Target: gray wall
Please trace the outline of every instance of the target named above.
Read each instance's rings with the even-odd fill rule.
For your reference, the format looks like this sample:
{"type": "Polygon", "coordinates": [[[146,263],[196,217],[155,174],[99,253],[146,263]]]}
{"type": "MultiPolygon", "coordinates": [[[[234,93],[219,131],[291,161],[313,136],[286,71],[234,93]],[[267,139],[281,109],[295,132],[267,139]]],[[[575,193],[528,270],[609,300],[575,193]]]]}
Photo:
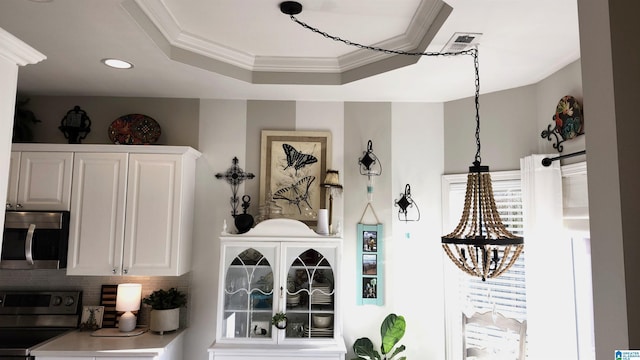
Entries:
{"type": "MultiPolygon", "coordinates": [[[[482,165],[489,165],[491,171],[519,169],[519,159],[525,156],[536,152],[538,144],[537,137],[539,133],[536,118],[535,86],[531,85],[505,91],[480,95],[480,132],[482,165]]],[[[445,120],[445,173],[466,173],[473,162],[476,154],[474,101],[473,97],[446,103],[444,108],[445,120]]]]}
{"type": "Polygon", "coordinates": [[[640,264],[637,260],[640,252],[636,222],[640,213],[640,190],[637,185],[640,172],[638,165],[638,135],[640,128],[637,113],[637,106],[640,101],[638,82],[640,78],[638,39],[640,28],[637,15],[640,10],[640,1],[602,1],[578,0],[580,27],[584,97],[593,120],[588,127],[592,136],[586,138],[589,192],[590,207],[591,242],[593,261],[594,316],[597,359],[609,359],[616,349],[640,349],[640,264]]]}
{"type": "Polygon", "coordinates": [[[116,119],[126,114],[144,114],[156,120],[161,128],[161,136],[156,144],[190,146],[197,148],[198,106],[198,100],[191,99],[106,97],[68,97],[28,96],[19,94],[19,98],[29,98],[28,108],[43,122],[33,125],[34,137],[34,142],[47,143],[66,143],[63,133],[58,129],[61,121],[68,111],[77,105],[86,112],[91,120],[91,131],[87,137],[82,143],[91,144],[106,144],[110,143],[108,132],[109,125],[116,119]]]}
{"type": "MultiPolygon", "coordinates": [[[[560,155],[552,146],[552,142],[542,138],[540,134],[552,123],[557,103],[564,95],[572,95],[582,104],[582,84],[580,60],[577,60],[536,84],[488,94],[481,94],[480,99],[480,134],[482,163],[489,166],[491,171],[519,169],[519,159],[533,153],[560,155]]],[[[475,137],[474,98],[466,98],[445,103],[445,173],[465,173],[472,164],[476,152],[475,137]]],[[[567,154],[585,149],[585,135],[562,143],[564,149],[561,154],[567,154]]],[[[584,157],[577,157],[561,161],[565,164],[580,161],[584,161],[584,157]]],[[[589,115],[587,107],[585,131],[588,131],[589,121],[598,121],[589,115]]]]}

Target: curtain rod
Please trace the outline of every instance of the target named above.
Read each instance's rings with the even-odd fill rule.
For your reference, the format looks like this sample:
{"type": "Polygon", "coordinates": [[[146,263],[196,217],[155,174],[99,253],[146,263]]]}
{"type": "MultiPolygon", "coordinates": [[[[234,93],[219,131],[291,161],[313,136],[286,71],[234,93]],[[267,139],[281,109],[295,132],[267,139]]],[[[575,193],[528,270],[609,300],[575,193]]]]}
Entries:
{"type": "Polygon", "coordinates": [[[542,165],[546,167],[551,166],[552,162],[558,160],[575,156],[582,155],[586,154],[586,150],[581,151],[559,156],[553,158],[549,158],[547,157],[542,160],[542,165]]]}

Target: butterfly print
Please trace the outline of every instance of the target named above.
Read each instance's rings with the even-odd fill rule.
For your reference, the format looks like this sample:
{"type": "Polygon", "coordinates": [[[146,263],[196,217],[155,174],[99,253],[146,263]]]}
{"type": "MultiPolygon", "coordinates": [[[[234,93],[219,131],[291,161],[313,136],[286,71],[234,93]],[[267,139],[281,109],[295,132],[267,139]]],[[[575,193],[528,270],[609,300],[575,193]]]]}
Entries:
{"type": "Polygon", "coordinates": [[[311,185],[315,179],[315,176],[306,176],[294,183],[289,186],[284,187],[277,190],[273,195],[273,199],[286,200],[291,206],[293,205],[297,206],[300,214],[302,214],[302,210],[300,204],[304,202],[309,208],[313,208],[312,207],[309,202],[309,190],[311,185]]]}
{"type": "Polygon", "coordinates": [[[285,143],[282,145],[286,156],[287,166],[283,169],[285,170],[290,167],[294,167],[296,174],[299,169],[311,164],[315,163],[319,160],[316,157],[310,154],[305,154],[297,150],[289,144],[285,143]]]}

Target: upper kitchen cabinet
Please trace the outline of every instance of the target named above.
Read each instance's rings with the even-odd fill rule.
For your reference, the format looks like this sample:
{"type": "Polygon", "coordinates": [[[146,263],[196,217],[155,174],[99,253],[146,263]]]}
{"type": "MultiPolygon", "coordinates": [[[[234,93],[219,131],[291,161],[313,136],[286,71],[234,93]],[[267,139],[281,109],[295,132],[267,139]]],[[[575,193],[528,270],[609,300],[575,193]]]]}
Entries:
{"type": "Polygon", "coordinates": [[[217,325],[216,338],[209,350],[209,360],[238,360],[257,359],[264,360],[301,359],[344,360],[346,350],[342,334],[341,293],[340,289],[341,273],[342,239],[338,237],[318,235],[302,222],[290,219],[272,219],[261,222],[247,233],[238,235],[224,234],[221,238],[217,325]],[[286,313],[287,322],[274,325],[271,320],[276,313],[286,313]]]}
{"type": "Polygon", "coordinates": [[[6,204],[6,210],[70,210],[73,153],[65,151],[53,152],[16,151],[14,146],[11,156],[9,179],[6,204]]]}
{"type": "Polygon", "coordinates": [[[178,276],[190,271],[190,266],[195,184],[195,163],[200,153],[189,147],[141,146],[88,146],[75,153],[70,226],[69,252],[67,270],[67,275],[131,275],[154,276],[178,276]]]}

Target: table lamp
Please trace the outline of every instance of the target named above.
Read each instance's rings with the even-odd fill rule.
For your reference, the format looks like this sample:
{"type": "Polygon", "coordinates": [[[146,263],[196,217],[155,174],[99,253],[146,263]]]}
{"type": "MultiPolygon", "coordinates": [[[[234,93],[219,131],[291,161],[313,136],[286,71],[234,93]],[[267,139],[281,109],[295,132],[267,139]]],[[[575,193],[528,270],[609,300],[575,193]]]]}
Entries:
{"type": "Polygon", "coordinates": [[[135,315],[132,312],[140,309],[141,297],[141,284],[128,283],[118,285],[116,301],[116,311],[122,311],[125,313],[119,318],[118,327],[121,332],[129,332],[135,329],[137,320],[135,315]]]}
{"type": "Polygon", "coordinates": [[[329,212],[328,216],[329,228],[329,232],[333,233],[332,225],[333,223],[332,214],[333,216],[333,203],[334,195],[337,195],[338,192],[342,190],[343,186],[339,183],[339,172],[336,170],[327,170],[325,179],[321,186],[329,189],[329,212]]]}

